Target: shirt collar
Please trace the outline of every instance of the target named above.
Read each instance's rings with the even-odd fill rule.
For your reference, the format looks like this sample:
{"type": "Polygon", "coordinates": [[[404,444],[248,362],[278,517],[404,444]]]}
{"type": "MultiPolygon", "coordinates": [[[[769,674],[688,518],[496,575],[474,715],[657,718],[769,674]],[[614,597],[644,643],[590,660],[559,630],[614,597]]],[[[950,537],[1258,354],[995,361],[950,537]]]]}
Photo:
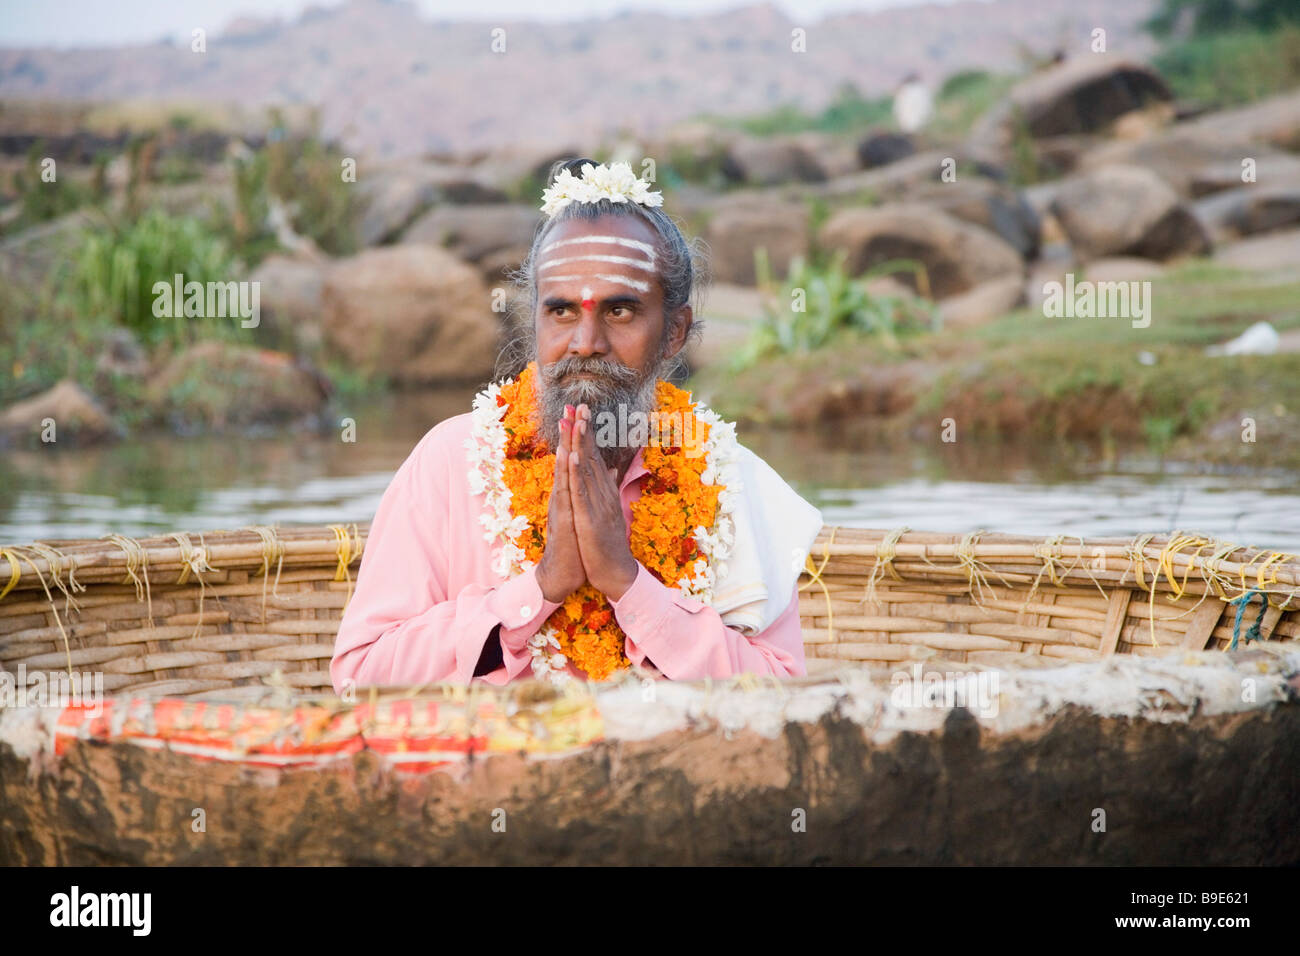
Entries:
{"type": "Polygon", "coordinates": [[[643,463],[644,447],[637,449],[636,453],[624,476],[620,486],[620,490],[649,472],[643,463]]]}

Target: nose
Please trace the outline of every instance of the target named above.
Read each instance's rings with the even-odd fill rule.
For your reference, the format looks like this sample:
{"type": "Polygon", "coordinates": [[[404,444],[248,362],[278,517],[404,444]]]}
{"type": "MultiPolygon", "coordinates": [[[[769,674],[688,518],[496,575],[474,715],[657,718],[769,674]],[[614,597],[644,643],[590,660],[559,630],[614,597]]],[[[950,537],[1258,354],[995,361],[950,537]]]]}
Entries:
{"type": "Polygon", "coordinates": [[[603,324],[596,315],[594,309],[584,309],[576,324],[569,343],[568,354],[577,357],[603,356],[609,353],[609,345],[603,324]]]}

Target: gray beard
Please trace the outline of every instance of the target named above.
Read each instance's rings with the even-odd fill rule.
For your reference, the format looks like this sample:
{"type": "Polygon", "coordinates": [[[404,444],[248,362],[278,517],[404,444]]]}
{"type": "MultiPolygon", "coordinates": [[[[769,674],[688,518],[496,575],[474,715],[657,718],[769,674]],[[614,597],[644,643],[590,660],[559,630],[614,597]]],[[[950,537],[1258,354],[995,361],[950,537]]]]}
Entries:
{"type": "MultiPolygon", "coordinates": [[[[636,454],[637,448],[600,443],[602,416],[629,416],[638,412],[648,420],[657,407],[656,387],[661,361],[656,363],[651,373],[643,377],[634,369],[617,362],[591,357],[567,356],[550,365],[540,369],[538,403],[541,435],[552,450],[559,445],[559,426],[566,404],[587,404],[591,411],[590,427],[596,440],[598,450],[607,467],[615,468],[621,476],[636,454]],[[588,372],[600,377],[591,379],[565,378],[579,372],[588,372]]],[[[620,430],[615,428],[613,432],[616,438],[620,430]]]]}

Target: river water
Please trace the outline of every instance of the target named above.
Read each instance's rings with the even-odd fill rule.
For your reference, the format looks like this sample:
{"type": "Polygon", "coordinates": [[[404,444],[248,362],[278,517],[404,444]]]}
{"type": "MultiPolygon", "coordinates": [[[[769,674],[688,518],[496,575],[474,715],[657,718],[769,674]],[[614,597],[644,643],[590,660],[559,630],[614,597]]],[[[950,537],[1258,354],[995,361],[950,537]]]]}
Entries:
{"type": "MultiPolygon", "coordinates": [[[[1037,535],[1127,535],[1183,529],[1251,545],[1300,553],[1300,480],[1288,473],[1208,473],[1203,469],[1124,454],[1105,464],[1083,450],[981,443],[847,442],[833,435],[742,429],[739,436],[822,511],[828,525],[963,532],[979,529],[1037,535]]],[[[393,473],[427,429],[443,418],[468,410],[470,394],[464,390],[385,398],[339,412],[355,420],[355,442],[343,442],[340,432],[187,438],[160,435],[92,449],[45,448],[4,453],[0,461],[0,543],[102,536],[113,531],[139,537],[163,532],[229,529],[251,524],[322,524],[369,520],[393,473]]]]}

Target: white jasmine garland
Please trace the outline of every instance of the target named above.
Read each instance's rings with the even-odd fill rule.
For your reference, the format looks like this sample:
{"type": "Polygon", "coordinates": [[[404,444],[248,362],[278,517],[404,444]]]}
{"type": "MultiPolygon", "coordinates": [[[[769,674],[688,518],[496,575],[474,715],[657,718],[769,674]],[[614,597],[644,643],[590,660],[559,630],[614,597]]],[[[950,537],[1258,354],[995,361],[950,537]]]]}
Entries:
{"type": "Polygon", "coordinates": [[[635,176],[628,162],[616,162],[611,165],[585,163],[581,168],[582,177],[575,176],[567,169],[561,171],[553,185],[544,190],[541,211],[550,217],[572,202],[596,202],[602,199],[608,199],[614,202],[633,202],[643,205],[657,207],[663,204],[662,192],[649,190],[649,183],[635,176]]]}
{"type": "MultiPolygon", "coordinates": [[[[493,552],[492,569],[503,580],[527,571],[534,565],[514,540],[528,527],[528,518],[511,513],[512,493],[504,479],[506,437],[503,419],[509,406],[496,403],[501,388],[514,382],[510,378],[499,384],[494,383],[474,397],[471,436],[464,441],[469,465],[468,480],[473,493],[485,495],[484,509],[479,518],[485,529],[484,538],[498,549],[493,552]]],[[[693,413],[709,427],[709,437],[702,447],[707,461],[701,477],[704,484],[722,484],[712,530],[697,526],[692,533],[703,557],[693,563],[694,576],[680,578],[676,586],[684,594],[709,605],[718,574],[726,571],[726,560],[734,545],[734,510],[738,506],[741,487],[738,466],[738,447],[734,424],[723,421],[716,413],[697,401],[693,413]]],[[[560,685],[571,679],[556,629],[547,623],[527,641],[534,675],[560,685]]]]}

